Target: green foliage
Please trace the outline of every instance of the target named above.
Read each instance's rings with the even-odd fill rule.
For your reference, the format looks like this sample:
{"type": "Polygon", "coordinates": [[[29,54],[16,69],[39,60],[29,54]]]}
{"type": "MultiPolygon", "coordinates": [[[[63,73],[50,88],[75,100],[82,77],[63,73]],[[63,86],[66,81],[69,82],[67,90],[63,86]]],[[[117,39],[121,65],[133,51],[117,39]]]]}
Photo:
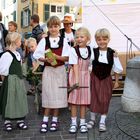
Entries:
{"type": "Polygon", "coordinates": [[[34,85],[38,85],[40,78],[40,76],[36,75],[33,73],[31,68],[27,71],[27,75],[26,80],[33,84],[34,85]]]}

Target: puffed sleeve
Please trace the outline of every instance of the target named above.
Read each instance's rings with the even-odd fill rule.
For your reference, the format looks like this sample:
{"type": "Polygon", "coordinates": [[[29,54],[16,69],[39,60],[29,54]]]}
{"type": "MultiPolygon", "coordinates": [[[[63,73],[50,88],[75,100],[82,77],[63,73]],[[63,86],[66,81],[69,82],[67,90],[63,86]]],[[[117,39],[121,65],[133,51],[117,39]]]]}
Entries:
{"type": "Polygon", "coordinates": [[[92,70],[92,61],[94,60],[94,56],[93,47],[90,46],[91,52],[90,62],[88,70],[91,72],[92,70]]]}
{"type": "Polygon", "coordinates": [[[63,48],[62,52],[62,56],[69,56],[71,46],[70,48],[70,46],[65,38],[64,39],[63,48]]]}
{"type": "Polygon", "coordinates": [[[7,76],[9,73],[9,69],[11,64],[13,60],[13,58],[9,52],[6,52],[1,56],[0,61],[0,75],[7,76]]]}
{"type": "Polygon", "coordinates": [[[117,73],[121,73],[123,70],[123,68],[118,57],[114,57],[114,62],[112,70],[117,73]]]}
{"type": "Polygon", "coordinates": [[[78,64],[78,57],[74,48],[72,46],[70,49],[69,60],[69,64],[78,64]]]}
{"type": "Polygon", "coordinates": [[[46,41],[45,43],[45,38],[42,38],[38,44],[36,49],[33,55],[34,58],[38,60],[40,58],[44,58],[46,56],[44,56],[46,41]]]}
{"type": "Polygon", "coordinates": [[[94,54],[93,47],[90,46],[91,51],[91,55],[90,60],[93,61],[94,59],[94,54]]]}

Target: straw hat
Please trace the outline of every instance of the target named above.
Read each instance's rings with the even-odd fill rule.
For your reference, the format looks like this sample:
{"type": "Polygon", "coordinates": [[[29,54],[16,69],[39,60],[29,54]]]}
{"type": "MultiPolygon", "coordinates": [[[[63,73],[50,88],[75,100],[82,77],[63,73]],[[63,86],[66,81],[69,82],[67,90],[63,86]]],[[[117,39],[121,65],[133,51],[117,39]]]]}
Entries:
{"type": "Polygon", "coordinates": [[[66,14],[64,17],[64,19],[60,22],[65,23],[73,23],[75,21],[73,20],[71,15],[66,14]]]}

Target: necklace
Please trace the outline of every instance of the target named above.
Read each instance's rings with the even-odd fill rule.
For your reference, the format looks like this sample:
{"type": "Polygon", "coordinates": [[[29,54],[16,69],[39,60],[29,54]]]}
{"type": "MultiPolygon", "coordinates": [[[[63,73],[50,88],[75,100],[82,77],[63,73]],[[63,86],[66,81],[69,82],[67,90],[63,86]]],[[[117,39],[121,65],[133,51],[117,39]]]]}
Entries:
{"type": "Polygon", "coordinates": [[[76,51],[79,57],[85,60],[89,58],[91,53],[89,47],[90,46],[86,46],[87,50],[86,49],[85,54],[81,54],[80,51],[79,47],[77,47],[77,51],[76,51]]]}
{"type": "Polygon", "coordinates": [[[56,41],[57,40],[53,40],[54,44],[56,41]]]}
{"type": "Polygon", "coordinates": [[[100,51],[100,56],[103,56],[103,52],[100,51]]]}

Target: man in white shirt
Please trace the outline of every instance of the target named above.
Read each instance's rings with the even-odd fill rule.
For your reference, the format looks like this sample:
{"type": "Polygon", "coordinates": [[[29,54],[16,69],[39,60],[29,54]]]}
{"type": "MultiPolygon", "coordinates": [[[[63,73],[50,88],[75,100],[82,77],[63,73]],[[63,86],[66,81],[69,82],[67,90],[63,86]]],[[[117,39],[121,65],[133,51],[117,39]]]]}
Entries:
{"type": "Polygon", "coordinates": [[[74,21],[72,18],[72,15],[67,13],[64,17],[65,18],[61,21],[63,24],[64,28],[60,29],[60,33],[62,37],[66,38],[67,41],[69,45],[73,47],[74,45],[74,40],[75,30],[73,29],[72,28],[74,21]]]}

